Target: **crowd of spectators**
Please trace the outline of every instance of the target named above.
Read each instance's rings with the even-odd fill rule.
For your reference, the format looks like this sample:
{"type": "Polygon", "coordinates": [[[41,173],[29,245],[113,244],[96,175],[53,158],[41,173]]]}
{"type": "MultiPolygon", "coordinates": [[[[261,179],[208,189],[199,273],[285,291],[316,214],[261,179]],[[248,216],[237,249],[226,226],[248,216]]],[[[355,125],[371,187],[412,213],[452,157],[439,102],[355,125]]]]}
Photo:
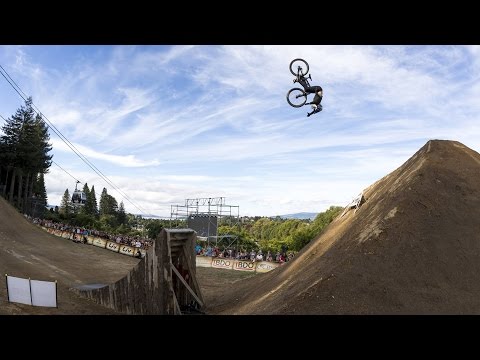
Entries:
{"type": "Polygon", "coordinates": [[[131,236],[119,234],[111,234],[93,229],[88,229],[83,227],[79,227],[50,220],[46,220],[37,218],[32,218],[28,215],[24,215],[33,223],[43,227],[70,233],[69,239],[74,240],[72,241],[85,243],[88,235],[94,236],[115,242],[119,244],[131,246],[136,248],[147,249],[153,245],[153,240],[148,239],[137,236],[131,236]]]}
{"type": "Polygon", "coordinates": [[[234,248],[225,248],[222,250],[217,246],[208,245],[204,247],[197,243],[195,250],[197,256],[205,256],[243,260],[248,260],[253,262],[258,261],[264,261],[277,262],[281,263],[286,262],[290,260],[295,256],[294,252],[288,252],[284,249],[275,253],[269,251],[265,252],[261,250],[256,251],[254,250],[248,251],[241,249],[238,250],[234,248]]]}
{"type": "MultiPolygon", "coordinates": [[[[153,245],[153,240],[140,237],[141,236],[130,236],[119,234],[111,234],[93,229],[84,228],[58,222],[36,218],[25,215],[26,218],[35,224],[50,229],[58,230],[62,232],[66,232],[70,234],[69,239],[78,242],[86,243],[88,235],[94,236],[115,242],[121,244],[143,249],[147,249],[153,245]]],[[[285,247],[275,253],[269,251],[255,250],[248,251],[243,249],[225,248],[222,250],[217,246],[208,245],[204,246],[198,243],[195,248],[196,255],[214,257],[242,260],[248,260],[253,262],[260,261],[266,261],[282,263],[290,261],[295,256],[295,252],[287,252],[285,247]]]]}

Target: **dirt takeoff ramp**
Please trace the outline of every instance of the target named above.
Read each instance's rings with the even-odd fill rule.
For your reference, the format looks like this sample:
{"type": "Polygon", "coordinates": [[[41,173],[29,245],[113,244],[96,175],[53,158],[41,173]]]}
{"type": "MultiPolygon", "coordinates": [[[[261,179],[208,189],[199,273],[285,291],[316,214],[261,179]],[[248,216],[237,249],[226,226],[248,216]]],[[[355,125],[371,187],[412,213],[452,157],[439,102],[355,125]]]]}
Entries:
{"type": "Polygon", "coordinates": [[[115,283],[101,288],[82,290],[75,290],[80,294],[108,307],[127,314],[138,314],[181,315],[192,303],[197,304],[195,308],[201,308],[204,304],[202,294],[196,278],[195,254],[194,250],[196,235],[192,229],[163,229],[146,255],[128,275],[115,283]]]}
{"type": "Polygon", "coordinates": [[[237,283],[234,291],[226,293],[209,304],[208,313],[234,314],[480,314],[480,154],[455,141],[431,140],[399,168],[364,190],[365,201],[356,211],[352,210],[337,218],[291,262],[272,271],[237,283]]]}
{"type": "Polygon", "coordinates": [[[68,289],[74,287],[91,284],[110,284],[125,276],[140,260],[114,253],[94,246],[73,243],[72,241],[52,235],[27,221],[17,210],[0,197],[0,275],[4,278],[5,273],[13,276],[48,281],[58,280],[58,309],[39,307],[13,303],[8,303],[5,281],[0,281],[0,314],[114,314],[114,311],[80,297],[68,289]]]}

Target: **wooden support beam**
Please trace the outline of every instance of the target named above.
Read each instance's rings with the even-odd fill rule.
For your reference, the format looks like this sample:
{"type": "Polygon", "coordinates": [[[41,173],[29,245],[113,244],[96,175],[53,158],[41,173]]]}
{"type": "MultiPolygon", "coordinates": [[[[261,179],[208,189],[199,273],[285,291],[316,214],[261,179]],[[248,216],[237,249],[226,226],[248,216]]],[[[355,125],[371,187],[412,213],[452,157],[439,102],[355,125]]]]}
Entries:
{"type": "Polygon", "coordinates": [[[174,290],[172,289],[173,294],[174,308],[174,314],[182,315],[182,313],[174,290]]]}
{"type": "MultiPolygon", "coordinates": [[[[196,271],[194,268],[193,270],[190,261],[189,263],[189,258],[187,255],[186,251],[186,247],[183,247],[183,254],[186,260],[187,266],[187,268],[190,274],[195,274],[195,276],[190,275],[192,276],[191,277],[195,290],[202,302],[204,302],[203,296],[199,285],[196,278],[196,271]]],[[[191,255],[195,258],[196,255],[191,255]]]]}
{"type": "Polygon", "coordinates": [[[172,270],[177,276],[183,284],[192,295],[198,303],[202,306],[204,305],[202,301],[200,299],[190,287],[186,282],[173,264],[171,264],[171,268],[172,270]]]}

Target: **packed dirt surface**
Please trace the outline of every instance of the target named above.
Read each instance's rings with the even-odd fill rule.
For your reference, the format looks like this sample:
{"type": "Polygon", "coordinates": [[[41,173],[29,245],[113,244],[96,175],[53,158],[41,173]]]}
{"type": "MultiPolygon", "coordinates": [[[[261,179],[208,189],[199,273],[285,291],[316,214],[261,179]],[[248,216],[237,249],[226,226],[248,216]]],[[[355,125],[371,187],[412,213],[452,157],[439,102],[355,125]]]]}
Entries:
{"type": "Polygon", "coordinates": [[[480,314],[480,154],[455,141],[431,140],[401,166],[363,191],[366,201],[357,211],[351,210],[335,219],[318,238],[314,240],[290,262],[268,273],[240,281],[209,303],[209,313],[216,314],[480,314]]]}
{"type": "MultiPolygon", "coordinates": [[[[266,274],[254,274],[237,271],[197,267],[197,276],[206,304],[204,311],[208,314],[480,314],[480,154],[455,141],[431,140],[399,168],[365,189],[363,193],[365,201],[357,210],[351,209],[335,220],[291,261],[266,274]]],[[[34,307],[6,302],[5,282],[0,282],[0,314],[114,314],[112,310],[79,297],[68,289],[78,285],[111,283],[126,275],[139,260],[91,246],[78,244],[49,234],[29,222],[0,197],[0,271],[15,276],[43,280],[58,280],[59,296],[59,309],[34,307]]]]}
{"type": "Polygon", "coordinates": [[[0,197],[0,274],[46,281],[58,281],[58,308],[39,307],[8,302],[5,278],[0,283],[0,314],[114,314],[115,312],[100,305],[79,297],[68,288],[91,284],[106,284],[114,282],[123,277],[137,264],[139,260],[131,257],[122,255],[93,246],[80,244],[52,235],[27,221],[20,213],[0,197]]]}
{"type": "MultiPolygon", "coordinates": [[[[20,213],[0,197],[0,274],[46,281],[58,281],[58,308],[39,307],[15,303],[9,303],[7,299],[6,282],[0,280],[0,315],[20,314],[53,315],[71,314],[75,315],[86,314],[103,315],[120,314],[113,310],[76,295],[70,288],[92,285],[113,283],[126,275],[138,263],[138,259],[116,253],[90,245],[78,244],[66,239],[52,235],[26,220],[20,213]]],[[[255,275],[255,273],[199,267],[197,271],[197,276],[206,303],[212,302],[217,296],[219,292],[228,291],[235,282],[255,275]]]]}
{"type": "Polygon", "coordinates": [[[206,305],[204,309],[202,309],[206,314],[215,313],[215,309],[216,299],[222,294],[226,292],[233,292],[239,281],[257,276],[261,276],[263,274],[226,269],[222,269],[201,267],[197,267],[196,270],[197,279],[199,283],[206,305]]]}

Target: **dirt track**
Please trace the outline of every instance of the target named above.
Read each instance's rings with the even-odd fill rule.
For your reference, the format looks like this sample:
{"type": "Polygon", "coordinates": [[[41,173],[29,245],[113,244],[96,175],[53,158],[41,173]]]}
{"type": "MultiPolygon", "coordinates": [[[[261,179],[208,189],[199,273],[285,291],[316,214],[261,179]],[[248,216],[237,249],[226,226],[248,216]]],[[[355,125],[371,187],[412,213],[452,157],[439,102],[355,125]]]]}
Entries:
{"type": "MultiPolygon", "coordinates": [[[[480,155],[456,141],[430,141],[399,168],[364,190],[366,201],[356,212],[351,211],[333,221],[317,239],[313,241],[290,262],[266,274],[254,275],[234,271],[198,268],[198,278],[207,302],[206,312],[210,314],[480,314],[480,155]]],[[[77,244],[51,235],[30,224],[0,197],[0,272],[40,280],[59,280],[59,309],[40,308],[6,303],[5,282],[0,282],[0,314],[112,314],[111,310],[78,297],[67,289],[72,286],[95,283],[110,283],[126,275],[138,260],[91,246],[77,244]]]]}
{"type": "MultiPolygon", "coordinates": [[[[107,284],[112,283],[123,277],[137,264],[139,260],[90,245],[77,244],[71,241],[50,234],[29,222],[0,196],[0,270],[3,277],[6,272],[12,276],[48,281],[58,280],[58,309],[32,306],[6,302],[7,295],[5,281],[0,281],[0,315],[17,314],[101,314],[108,315],[116,313],[112,310],[80,297],[74,293],[68,288],[89,284],[107,284]]],[[[237,271],[207,268],[197,268],[198,279],[207,303],[216,298],[218,293],[230,288],[232,284],[239,280],[254,276],[254,274],[237,271]]]]}
{"type": "Polygon", "coordinates": [[[58,309],[52,308],[37,307],[7,302],[5,281],[0,281],[0,314],[111,314],[115,312],[87,300],[80,298],[67,289],[77,286],[87,284],[104,284],[113,282],[126,275],[129,271],[139,260],[107,251],[98,247],[79,244],[47,233],[40,228],[30,223],[0,196],[0,275],[7,273],[12,276],[48,281],[58,280],[58,309]]]}

